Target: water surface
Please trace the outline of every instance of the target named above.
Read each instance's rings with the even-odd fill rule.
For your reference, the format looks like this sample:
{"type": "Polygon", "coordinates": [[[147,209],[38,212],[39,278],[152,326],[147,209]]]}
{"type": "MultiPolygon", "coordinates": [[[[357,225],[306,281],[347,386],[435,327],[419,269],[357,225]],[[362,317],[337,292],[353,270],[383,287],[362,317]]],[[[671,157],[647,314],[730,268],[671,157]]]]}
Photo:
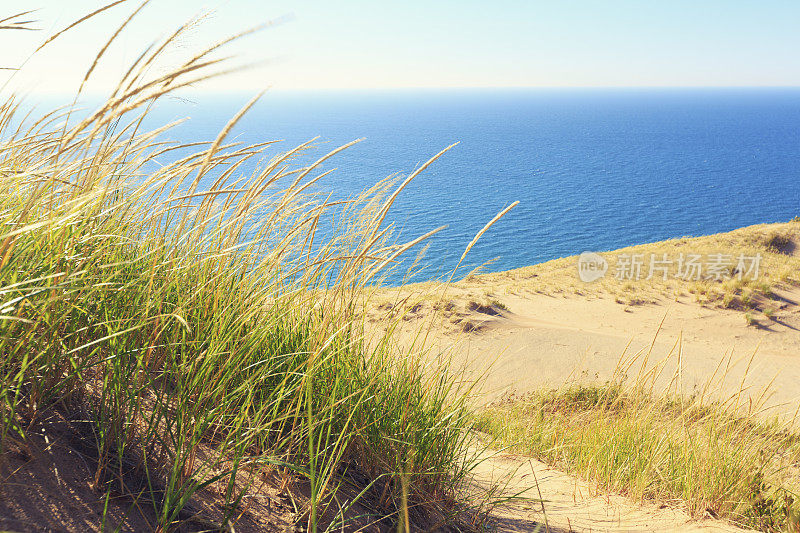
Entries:
{"type": "MultiPolygon", "coordinates": [[[[345,198],[392,174],[406,175],[449,143],[460,143],[407,187],[388,216],[409,240],[445,223],[450,227],[433,239],[420,279],[435,277],[453,266],[469,241],[484,224],[513,200],[521,204],[487,233],[468,258],[471,266],[494,260],[487,270],[506,270],[588,250],[599,251],[675,237],[715,233],[757,223],[785,221],[800,214],[800,89],[540,89],[532,90],[407,90],[401,91],[268,93],[231,134],[244,142],[285,138],[284,149],[320,135],[320,152],[364,136],[366,140],[326,163],[323,169],[338,168],[319,187],[345,198]]],[[[168,135],[180,142],[213,137],[247,99],[247,95],[203,97],[195,102],[166,101],[157,113],[160,120],[191,115],[191,122],[168,135]]]]}

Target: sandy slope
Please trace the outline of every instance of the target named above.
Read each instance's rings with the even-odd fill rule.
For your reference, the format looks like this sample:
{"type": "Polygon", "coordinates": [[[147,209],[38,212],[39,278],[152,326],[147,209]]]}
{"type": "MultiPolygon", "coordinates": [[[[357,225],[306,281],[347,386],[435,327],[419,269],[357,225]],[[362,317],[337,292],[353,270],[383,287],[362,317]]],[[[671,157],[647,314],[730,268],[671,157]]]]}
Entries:
{"type": "MultiPolygon", "coordinates": [[[[720,283],[656,282],[624,285],[609,277],[593,285],[577,280],[576,258],[567,258],[515,271],[477,276],[447,287],[423,285],[385,291],[382,306],[368,313],[376,325],[383,324],[387,313],[395,317],[408,346],[425,325],[432,358],[445,356],[465,371],[468,380],[483,378],[482,390],[475,397],[479,404],[545,387],[559,387],[570,381],[604,381],[633,361],[626,374],[633,378],[641,371],[660,369],[658,382],[687,394],[714,394],[727,398],[738,394],[744,406],[761,403],[771,408],[766,413],[792,416],[800,405],[800,290],[794,277],[800,256],[800,223],[754,226],[716,236],[669,241],[627,249],[632,252],[711,250],[765,254],[772,296],[745,307],[720,304],[725,287],[720,283]],[[778,251],[768,244],[776,232],[786,237],[778,251]],[[756,317],[757,325],[749,325],[746,316],[756,317]]],[[[697,521],[679,510],[642,504],[619,496],[597,493],[587,484],[530,458],[515,456],[493,456],[480,465],[479,473],[483,480],[507,478],[511,488],[535,499],[542,492],[548,524],[553,531],[662,531],[735,530],[726,523],[713,519],[697,521]]],[[[539,504],[517,503],[496,510],[501,530],[531,531],[546,520],[539,504]]],[[[734,304],[751,289],[746,288],[734,297],[734,304]]]]}

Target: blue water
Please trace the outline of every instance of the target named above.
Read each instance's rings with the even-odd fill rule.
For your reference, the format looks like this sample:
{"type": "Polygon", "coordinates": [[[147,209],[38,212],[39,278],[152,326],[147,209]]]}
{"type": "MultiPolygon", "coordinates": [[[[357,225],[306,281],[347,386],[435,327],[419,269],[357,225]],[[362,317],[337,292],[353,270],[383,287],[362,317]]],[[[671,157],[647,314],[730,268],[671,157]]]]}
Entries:
{"type": "MultiPolygon", "coordinates": [[[[433,238],[418,279],[433,278],[453,267],[473,235],[500,210],[517,199],[521,204],[493,227],[470,253],[469,267],[492,261],[487,271],[510,269],[581,252],[609,250],[628,245],[683,236],[716,233],[755,223],[785,221],[800,214],[800,89],[541,89],[533,90],[448,90],[268,93],[231,134],[244,143],[283,138],[285,150],[318,135],[324,141],[316,155],[359,137],[367,139],[326,163],[322,169],[338,168],[319,187],[341,198],[349,196],[392,174],[406,175],[435,153],[457,140],[459,144],[407,187],[388,216],[409,240],[445,223],[450,227],[433,238]]],[[[159,119],[192,116],[192,121],[167,136],[182,141],[211,138],[249,97],[229,95],[202,99],[193,103],[171,101],[160,107],[159,119]]]]}

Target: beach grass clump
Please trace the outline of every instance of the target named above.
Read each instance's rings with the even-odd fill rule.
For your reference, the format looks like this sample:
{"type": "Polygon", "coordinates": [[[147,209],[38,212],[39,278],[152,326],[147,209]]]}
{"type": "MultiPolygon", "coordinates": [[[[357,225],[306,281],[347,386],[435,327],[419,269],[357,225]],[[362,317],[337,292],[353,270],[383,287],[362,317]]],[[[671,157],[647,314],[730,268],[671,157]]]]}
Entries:
{"type": "Polygon", "coordinates": [[[74,105],[26,117],[18,99],[9,94],[0,106],[0,455],[28,439],[32,427],[52,414],[90,426],[94,474],[88,482],[99,495],[129,502],[131,509],[147,509],[153,530],[175,530],[204,512],[193,503],[202,494],[218,500],[217,524],[231,531],[257,481],[276,473],[297,505],[294,520],[315,530],[322,525],[343,527],[356,500],[369,503],[369,521],[408,530],[415,524],[448,524],[460,510],[460,484],[466,473],[465,397],[446,368],[428,371],[420,357],[396,352],[390,331],[378,339],[367,339],[361,314],[365,290],[406,248],[391,241],[383,220],[399,189],[390,195],[386,184],[346,202],[329,202],[308,192],[325,173],[319,167],[342,148],[302,165],[296,159],[310,144],[266,156],[267,142],[245,146],[225,138],[255,98],[213,139],[178,145],[164,138],[169,129],[143,130],[142,122],[165,95],[218,74],[223,61],[211,55],[225,43],[218,43],[171,72],[150,68],[188,26],[184,25],[172,36],[138,57],[108,99],[91,112],[78,112],[74,105]],[[141,478],[135,493],[126,480],[132,470],[141,478]],[[338,222],[334,232],[322,229],[331,218],[338,222]]]}
{"type": "Polygon", "coordinates": [[[756,417],[753,411],[742,409],[737,396],[723,400],[675,394],[654,394],[651,386],[632,386],[620,380],[601,385],[573,385],[556,390],[542,390],[521,399],[498,403],[478,413],[475,428],[516,451],[531,455],[595,483],[602,488],[635,497],[683,507],[696,517],[710,516],[724,518],[740,525],[766,531],[797,531],[800,526],[797,473],[800,466],[800,436],[790,425],[756,417]]]}

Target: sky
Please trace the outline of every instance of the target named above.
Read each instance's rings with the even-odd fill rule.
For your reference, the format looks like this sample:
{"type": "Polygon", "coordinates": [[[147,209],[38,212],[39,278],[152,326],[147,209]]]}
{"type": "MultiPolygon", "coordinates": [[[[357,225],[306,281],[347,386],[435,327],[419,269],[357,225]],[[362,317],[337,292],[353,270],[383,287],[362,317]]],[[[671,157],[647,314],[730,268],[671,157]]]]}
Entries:
{"type": "MultiPolygon", "coordinates": [[[[272,26],[224,50],[254,68],[204,85],[204,91],[251,91],[269,87],[276,89],[372,89],[419,87],[590,87],[800,86],[800,0],[543,0],[441,1],[283,0],[152,0],[114,43],[93,76],[90,90],[107,91],[148,44],[168,34],[192,15],[207,14],[165,59],[176,62],[203,46],[261,22],[274,21],[272,26]]],[[[74,92],[97,52],[139,2],[129,0],[72,31],[31,58],[6,86],[25,93],[74,92]]],[[[42,32],[0,31],[0,67],[18,67],[47,36],[106,3],[90,0],[1,0],[0,17],[38,7],[33,16],[42,32]]],[[[0,70],[0,85],[13,72],[0,70]]]]}

